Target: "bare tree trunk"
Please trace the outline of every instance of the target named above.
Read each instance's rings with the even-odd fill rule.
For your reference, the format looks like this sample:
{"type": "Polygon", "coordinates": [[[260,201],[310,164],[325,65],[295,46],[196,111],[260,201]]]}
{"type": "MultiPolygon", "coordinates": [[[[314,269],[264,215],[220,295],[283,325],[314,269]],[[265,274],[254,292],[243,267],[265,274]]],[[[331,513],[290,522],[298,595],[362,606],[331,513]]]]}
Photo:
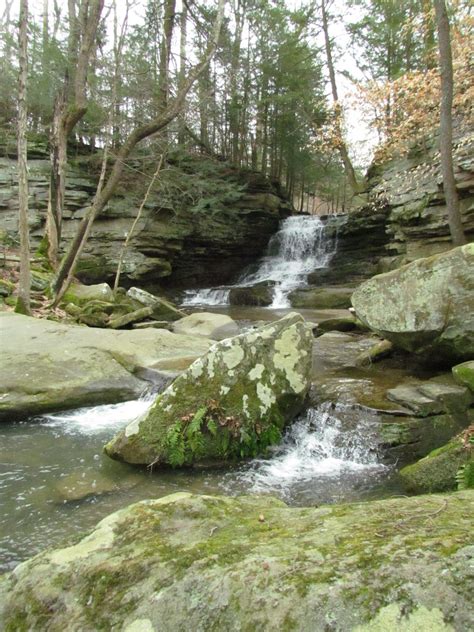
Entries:
{"type": "Polygon", "coordinates": [[[18,295],[15,311],[24,314],[31,315],[30,298],[30,259],[28,217],[28,188],[27,165],[27,141],[26,137],[27,121],[27,75],[28,71],[27,62],[27,39],[28,5],[27,0],[21,0],[20,5],[19,40],[19,78],[18,101],[18,178],[19,212],[20,256],[20,271],[18,295]]]}
{"type": "Polygon", "coordinates": [[[462,224],[462,220],[459,205],[459,201],[454,174],[453,159],[452,126],[453,78],[452,58],[449,21],[444,0],[434,0],[438,35],[439,61],[441,76],[440,130],[440,148],[443,185],[447,207],[449,227],[453,244],[458,246],[466,243],[466,238],[462,224]]]}
{"type": "Polygon", "coordinates": [[[170,88],[169,83],[169,72],[171,48],[175,17],[176,4],[176,0],[165,0],[163,30],[163,34],[160,49],[159,78],[159,86],[160,100],[159,107],[162,111],[166,108],[168,101],[170,88]]]}
{"type": "MultiPolygon", "coordinates": [[[[187,56],[186,52],[187,44],[187,8],[185,3],[183,0],[182,3],[180,21],[180,52],[179,83],[179,90],[181,90],[186,79],[186,62],[187,56]]],[[[186,130],[185,112],[184,111],[180,117],[178,137],[178,144],[182,146],[185,144],[186,130]]]]}
{"type": "Polygon", "coordinates": [[[338,148],[344,166],[345,174],[354,193],[360,192],[363,187],[358,183],[352,163],[345,143],[343,137],[342,129],[340,123],[340,118],[342,111],[338,96],[337,86],[333,61],[332,56],[331,44],[329,34],[328,20],[325,0],[321,0],[322,22],[324,36],[328,70],[332,93],[336,116],[337,133],[339,137],[338,148]]]}
{"type": "Polygon", "coordinates": [[[46,227],[46,235],[48,258],[52,266],[56,267],[60,239],[65,190],[65,174],[67,166],[67,140],[74,128],[87,111],[87,72],[96,42],[96,36],[104,0],[82,0],[79,10],[79,16],[76,16],[76,8],[74,0],[69,0],[69,20],[68,61],[63,88],[56,98],[51,138],[51,161],[52,165],[46,227]]]}
{"type": "Polygon", "coordinates": [[[137,144],[152,135],[165,129],[181,112],[184,107],[188,92],[210,61],[216,50],[224,13],[225,0],[219,0],[217,14],[210,43],[202,59],[191,69],[181,90],[174,101],[168,104],[167,108],[149,123],[136,128],[128,137],[118,152],[117,156],[109,176],[103,188],[96,196],[92,205],[79,225],[78,230],[63,259],[54,281],[53,288],[56,305],[58,301],[57,297],[63,295],[65,282],[72,277],[79,256],[84,246],[94,221],[103,209],[113,194],[122,174],[127,159],[137,144]]]}
{"type": "Polygon", "coordinates": [[[141,217],[143,210],[156,179],[160,172],[163,160],[163,154],[160,158],[157,168],[150,182],[141,204],[138,210],[137,215],[125,240],[119,258],[114,285],[114,292],[119,286],[121,273],[124,256],[128,246],[133,236],[136,227],[141,217]]]}

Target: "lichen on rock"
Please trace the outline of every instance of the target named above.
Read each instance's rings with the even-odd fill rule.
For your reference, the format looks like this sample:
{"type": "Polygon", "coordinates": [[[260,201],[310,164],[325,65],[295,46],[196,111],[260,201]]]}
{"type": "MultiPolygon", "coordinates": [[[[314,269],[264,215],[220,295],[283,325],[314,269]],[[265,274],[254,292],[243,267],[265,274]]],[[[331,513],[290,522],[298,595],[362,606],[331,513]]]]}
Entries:
{"type": "Polygon", "coordinates": [[[312,336],[311,329],[298,314],[290,314],[284,318],[254,331],[225,340],[213,345],[207,354],[193,363],[168,389],[158,396],[153,406],[144,418],[125,429],[106,445],[105,450],[110,457],[136,464],[173,466],[214,464],[229,460],[257,455],[280,439],[283,427],[301,408],[310,385],[312,336]]]}

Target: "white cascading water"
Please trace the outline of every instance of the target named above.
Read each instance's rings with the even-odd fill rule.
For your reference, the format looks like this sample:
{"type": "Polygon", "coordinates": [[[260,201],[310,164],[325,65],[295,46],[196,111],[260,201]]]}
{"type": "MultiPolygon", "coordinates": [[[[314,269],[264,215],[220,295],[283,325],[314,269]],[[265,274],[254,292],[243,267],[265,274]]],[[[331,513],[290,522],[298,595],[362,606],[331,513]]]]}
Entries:
{"type": "Polygon", "coordinates": [[[315,408],[311,408],[291,425],[280,444],[275,448],[271,457],[255,459],[241,469],[237,476],[229,475],[222,486],[230,492],[236,485],[251,493],[275,493],[290,501],[303,490],[345,487],[349,487],[351,483],[360,484],[367,477],[386,473],[388,468],[379,462],[377,434],[378,420],[367,417],[366,411],[360,416],[353,407],[340,404],[333,405],[328,403],[315,408]]]}
{"type": "Polygon", "coordinates": [[[307,275],[317,269],[327,267],[336,249],[335,241],[326,238],[324,229],[325,225],[317,216],[291,216],[283,221],[279,230],[271,239],[267,249],[267,253],[260,261],[257,268],[250,266],[241,276],[234,286],[199,290],[187,292],[183,302],[183,306],[202,305],[224,305],[228,303],[228,298],[231,287],[250,287],[263,282],[270,282],[275,284],[272,308],[283,308],[291,306],[288,297],[290,292],[307,284],[307,275]]]}
{"type": "Polygon", "coordinates": [[[67,434],[84,434],[88,435],[100,433],[107,429],[118,430],[145,414],[156,399],[156,394],[148,393],[136,400],[130,400],[121,403],[82,408],[64,412],[44,415],[38,418],[38,423],[52,428],[56,428],[67,434]]]}

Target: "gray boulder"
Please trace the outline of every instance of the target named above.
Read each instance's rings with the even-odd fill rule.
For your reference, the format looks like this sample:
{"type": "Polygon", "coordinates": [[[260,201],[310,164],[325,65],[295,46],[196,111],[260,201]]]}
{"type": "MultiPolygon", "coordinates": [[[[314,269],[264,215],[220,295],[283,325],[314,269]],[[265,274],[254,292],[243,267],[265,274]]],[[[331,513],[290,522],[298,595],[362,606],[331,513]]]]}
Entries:
{"type": "Polygon", "coordinates": [[[213,313],[202,312],[192,314],[174,322],[171,329],[176,333],[191,335],[204,336],[216,340],[221,340],[238,335],[240,331],[238,326],[232,318],[226,315],[213,313]]]}
{"type": "Polygon", "coordinates": [[[187,371],[160,395],[144,418],[129,425],[105,446],[106,453],[113,458],[135,464],[180,466],[185,465],[210,465],[249,456],[255,456],[280,439],[283,427],[301,408],[310,385],[312,358],[312,331],[299,314],[290,314],[282,319],[251,332],[215,344],[206,355],[192,364],[187,371]]]}
{"type": "Polygon", "coordinates": [[[174,334],[165,330],[151,329],[140,331],[115,331],[63,324],[47,320],[32,318],[7,312],[0,314],[0,338],[2,342],[2,355],[0,375],[0,418],[8,419],[75,407],[116,402],[137,397],[147,385],[143,378],[159,381],[174,376],[207,351],[210,343],[207,339],[174,334]]]}
{"type": "Polygon", "coordinates": [[[397,270],[373,277],[357,288],[352,297],[352,303],[359,318],[373,330],[399,347],[409,351],[427,355],[439,362],[450,363],[474,358],[474,242],[432,257],[418,260],[397,270]]]}
{"type": "Polygon", "coordinates": [[[91,533],[72,546],[43,553],[22,564],[0,580],[0,628],[9,631],[112,630],[118,632],[254,631],[291,630],[302,632],[367,632],[384,631],[463,632],[474,629],[472,578],[472,517],[474,510],[474,490],[447,495],[389,499],[350,505],[334,505],[317,508],[289,508],[273,497],[210,497],[182,493],[137,503],[104,518],[91,533]]]}

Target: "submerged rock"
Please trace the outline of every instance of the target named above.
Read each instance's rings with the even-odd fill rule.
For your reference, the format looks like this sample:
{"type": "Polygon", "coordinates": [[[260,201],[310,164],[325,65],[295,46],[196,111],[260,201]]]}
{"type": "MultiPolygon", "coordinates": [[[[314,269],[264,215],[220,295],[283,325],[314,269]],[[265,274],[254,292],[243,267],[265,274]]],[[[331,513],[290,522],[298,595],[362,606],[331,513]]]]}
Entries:
{"type": "Polygon", "coordinates": [[[255,456],[280,439],[283,427],[301,408],[310,384],[313,335],[311,329],[299,314],[290,314],[280,320],[253,331],[215,344],[204,357],[198,360],[165,391],[161,394],[145,417],[132,423],[105,446],[106,453],[113,458],[135,464],[198,465],[208,465],[242,457],[255,456]]]}
{"type": "Polygon", "coordinates": [[[165,330],[117,331],[69,325],[10,313],[0,313],[0,336],[2,348],[2,356],[0,376],[0,419],[19,417],[75,407],[118,402],[138,397],[149,384],[145,379],[159,381],[174,376],[207,351],[209,343],[206,339],[175,334],[165,330]]]}
{"type": "Polygon", "coordinates": [[[472,517],[474,509],[474,491],[464,491],[449,495],[391,499],[350,505],[335,505],[316,508],[289,508],[272,497],[210,497],[179,493],[160,499],[141,501],[103,519],[89,535],[73,546],[43,553],[24,563],[0,580],[0,628],[7,630],[98,630],[174,632],[218,630],[233,632],[245,630],[292,630],[304,632],[392,630],[447,631],[463,632],[474,628],[472,581],[472,517]]]}
{"type": "Polygon", "coordinates": [[[397,270],[373,277],[354,291],[352,302],[358,317],[373,330],[402,349],[427,355],[439,362],[448,363],[452,361],[467,360],[474,358],[474,242],[433,257],[418,260],[397,270]]]}

